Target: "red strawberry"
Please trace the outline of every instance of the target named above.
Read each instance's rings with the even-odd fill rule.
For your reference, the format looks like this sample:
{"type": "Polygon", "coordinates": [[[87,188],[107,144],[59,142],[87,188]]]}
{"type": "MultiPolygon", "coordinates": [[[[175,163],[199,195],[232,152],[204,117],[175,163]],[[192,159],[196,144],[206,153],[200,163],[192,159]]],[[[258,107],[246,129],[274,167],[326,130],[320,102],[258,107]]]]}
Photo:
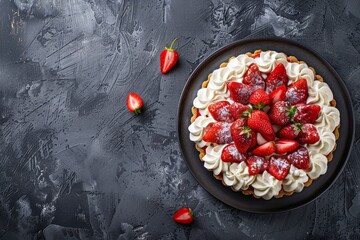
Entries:
{"type": "Polygon", "coordinates": [[[248,150],[250,150],[254,148],[256,145],[257,147],[257,134],[256,133],[252,135],[252,142],[248,150]]]}
{"type": "Polygon", "coordinates": [[[248,85],[252,86],[254,90],[261,89],[265,89],[265,82],[257,65],[253,63],[253,64],[250,65],[246,73],[244,74],[243,83],[248,85]]]}
{"type": "Polygon", "coordinates": [[[255,91],[250,95],[249,101],[255,109],[261,109],[265,107],[266,105],[270,104],[270,100],[269,96],[264,90],[260,89],[259,89],[255,91]]]}
{"type": "Polygon", "coordinates": [[[170,48],[165,47],[165,50],[162,51],[160,55],[160,69],[163,74],[165,74],[175,65],[178,60],[178,52],[172,48],[174,44],[177,39],[175,38],[171,44],[170,48]]]}
{"type": "Polygon", "coordinates": [[[282,126],[286,125],[290,123],[291,119],[294,115],[296,108],[290,106],[289,102],[281,101],[277,101],[272,107],[269,113],[269,116],[271,120],[274,124],[282,126]]]}
{"type": "Polygon", "coordinates": [[[141,97],[140,96],[133,92],[132,92],[128,94],[127,99],[127,107],[129,110],[130,111],[135,113],[136,114],[140,114],[143,105],[143,101],[141,97]]]}
{"type": "Polygon", "coordinates": [[[218,144],[222,144],[229,143],[233,141],[231,135],[230,129],[231,125],[230,123],[222,122],[216,122],[208,125],[205,129],[205,133],[203,137],[203,140],[207,142],[217,143],[218,144]]]}
{"type": "Polygon", "coordinates": [[[242,126],[242,123],[237,120],[231,126],[231,134],[234,141],[234,143],[238,151],[243,154],[247,152],[248,148],[249,149],[253,142],[253,136],[255,136],[255,133],[247,126],[242,126]]]}
{"type": "Polygon", "coordinates": [[[208,108],[209,111],[213,118],[217,121],[233,122],[234,120],[234,119],[230,111],[230,103],[227,101],[220,101],[209,105],[208,108]]]}
{"type": "Polygon", "coordinates": [[[290,169],[290,165],[285,156],[272,156],[270,159],[269,166],[267,171],[273,176],[277,179],[281,181],[282,180],[286,177],[290,169]]]}
{"type": "Polygon", "coordinates": [[[269,94],[270,100],[271,98],[271,103],[274,104],[275,102],[282,101],[286,100],[286,90],[287,90],[285,85],[281,85],[269,94]]]}
{"type": "Polygon", "coordinates": [[[246,159],[246,163],[248,167],[249,174],[252,175],[260,174],[261,173],[267,169],[269,165],[269,160],[268,160],[263,157],[257,156],[250,156],[246,159]]]}
{"type": "Polygon", "coordinates": [[[192,208],[181,208],[174,214],[173,219],[176,222],[182,224],[189,224],[193,222],[193,213],[191,209],[192,208]]]}
{"type": "Polygon", "coordinates": [[[234,144],[229,144],[231,145],[227,145],[223,150],[221,155],[221,159],[225,162],[234,162],[239,163],[245,160],[246,158],[247,157],[243,154],[242,154],[239,152],[234,144]]]}
{"type": "Polygon", "coordinates": [[[318,132],[316,128],[313,124],[304,124],[302,128],[302,130],[299,134],[298,140],[300,144],[313,144],[319,141],[320,139],[318,132]]]}
{"type": "Polygon", "coordinates": [[[271,124],[268,116],[265,112],[258,110],[253,110],[249,115],[248,122],[248,126],[255,131],[260,133],[267,141],[271,141],[275,139],[275,134],[271,124]]]}
{"type": "Polygon", "coordinates": [[[234,119],[238,119],[242,118],[242,116],[243,112],[251,108],[247,105],[244,105],[240,103],[235,102],[231,104],[229,109],[234,119]]]}
{"type": "Polygon", "coordinates": [[[291,105],[293,105],[299,103],[306,103],[306,101],[308,97],[308,90],[307,81],[304,79],[300,79],[290,85],[287,90],[286,95],[287,101],[289,101],[291,105]]]}
{"type": "Polygon", "coordinates": [[[281,154],[282,154],[296,150],[299,145],[299,143],[297,141],[293,140],[277,140],[276,142],[275,140],[276,149],[276,153],[281,154]]]}
{"type": "Polygon", "coordinates": [[[256,148],[252,151],[252,154],[259,156],[268,156],[274,153],[276,148],[275,149],[275,145],[273,141],[270,141],[256,148]]]}
{"type": "Polygon", "coordinates": [[[295,122],[302,123],[314,123],[318,117],[321,107],[318,105],[316,105],[296,104],[296,111],[294,115],[293,121],[295,122]]]}
{"type": "Polygon", "coordinates": [[[231,99],[237,102],[244,104],[248,104],[250,96],[253,91],[253,87],[250,86],[242,83],[236,82],[231,82],[227,84],[230,94],[231,99]]]}
{"type": "Polygon", "coordinates": [[[280,62],[268,76],[266,80],[266,91],[269,93],[273,91],[280,86],[283,85],[287,86],[288,81],[288,77],[286,73],[286,70],[283,64],[281,63],[280,62]]]}
{"type": "Polygon", "coordinates": [[[306,170],[310,168],[310,160],[308,150],[304,147],[300,147],[300,148],[295,151],[296,152],[291,153],[287,156],[287,160],[297,168],[300,169],[304,169],[306,170]]]}
{"type": "Polygon", "coordinates": [[[301,130],[302,126],[302,124],[298,123],[293,123],[295,124],[291,124],[284,127],[277,133],[278,138],[283,139],[293,139],[297,138],[301,130]]]}

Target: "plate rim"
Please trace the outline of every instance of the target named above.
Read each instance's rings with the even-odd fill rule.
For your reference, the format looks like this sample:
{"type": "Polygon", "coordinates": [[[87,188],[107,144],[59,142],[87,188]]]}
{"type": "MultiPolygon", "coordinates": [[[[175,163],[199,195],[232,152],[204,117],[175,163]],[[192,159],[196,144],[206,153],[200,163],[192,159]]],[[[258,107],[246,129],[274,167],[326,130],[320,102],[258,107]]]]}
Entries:
{"type": "MultiPolygon", "coordinates": [[[[208,192],[211,196],[225,204],[239,210],[254,213],[275,213],[286,212],[292,210],[297,209],[309,204],[317,199],[330,189],[340,176],[344,169],[350,157],[354,143],[356,128],[355,115],[350,93],[344,81],[327,60],[322,57],[318,52],[293,40],[279,37],[259,37],[255,38],[247,38],[234,41],[221,47],[210,54],[196,66],[187,79],[180,96],[178,104],[176,123],[177,127],[177,137],[182,156],[182,158],[185,162],[189,171],[201,187],[208,192]],[[183,110],[181,106],[185,98],[187,90],[192,81],[204,66],[205,66],[215,57],[225,51],[239,45],[257,41],[273,41],[286,43],[295,46],[313,54],[316,58],[322,62],[336,78],[336,82],[341,85],[342,90],[345,91],[345,97],[344,101],[351,103],[348,107],[349,111],[349,122],[352,122],[347,127],[352,129],[349,150],[340,168],[331,182],[327,184],[323,184],[321,191],[315,194],[313,198],[308,201],[302,202],[295,206],[286,207],[282,209],[261,211],[245,209],[237,207],[220,199],[216,196],[204,186],[201,183],[189,164],[184,155],[184,150],[180,132],[181,128],[180,123],[181,114],[183,110]]],[[[227,186],[223,186],[228,188],[227,186]]]]}

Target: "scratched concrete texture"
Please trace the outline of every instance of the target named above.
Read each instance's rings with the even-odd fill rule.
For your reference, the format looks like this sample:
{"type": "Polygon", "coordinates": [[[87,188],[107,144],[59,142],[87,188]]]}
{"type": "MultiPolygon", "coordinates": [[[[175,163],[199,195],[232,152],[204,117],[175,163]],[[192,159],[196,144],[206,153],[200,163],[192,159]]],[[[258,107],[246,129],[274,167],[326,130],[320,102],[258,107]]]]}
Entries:
{"type": "Polygon", "coordinates": [[[239,39],[263,36],[278,36],[295,40],[318,51],[337,71],[346,82],[352,96],[359,131],[360,117],[360,0],[332,0],[328,1],[296,0],[259,1],[251,0],[165,0],[137,1],[127,0],[0,0],[0,239],[210,239],[360,239],[360,131],[356,135],[356,142],[349,161],[344,171],[334,185],[316,201],[300,209],[278,214],[253,214],[234,209],[213,198],[197,183],[188,170],[179,150],[176,131],[176,113],[180,94],[188,76],[203,59],[220,47],[239,39]],[[179,64],[167,76],[159,73],[159,52],[175,37],[179,38],[176,46],[180,54],[179,64]],[[135,116],[126,109],[125,100],[129,91],[135,91],[144,97],[145,110],[141,116],[135,116]],[[194,210],[197,220],[190,226],[176,225],[171,218],[177,208],[188,205],[194,210]]]}

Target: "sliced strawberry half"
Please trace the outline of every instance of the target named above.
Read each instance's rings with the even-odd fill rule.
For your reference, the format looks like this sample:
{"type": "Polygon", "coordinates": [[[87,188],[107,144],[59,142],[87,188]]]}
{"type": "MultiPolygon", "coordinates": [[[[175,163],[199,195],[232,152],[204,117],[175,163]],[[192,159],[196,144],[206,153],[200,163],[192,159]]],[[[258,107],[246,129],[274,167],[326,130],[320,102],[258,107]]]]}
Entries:
{"type": "Polygon", "coordinates": [[[273,104],[279,101],[285,101],[286,99],[286,91],[287,89],[285,85],[281,85],[269,94],[270,99],[272,104],[273,104]]]}
{"type": "Polygon", "coordinates": [[[297,168],[300,169],[305,169],[305,170],[309,169],[311,165],[308,151],[305,147],[301,147],[294,152],[287,155],[287,160],[297,168]]]}
{"type": "Polygon", "coordinates": [[[273,123],[277,125],[284,126],[290,123],[291,119],[294,115],[296,110],[296,107],[290,107],[292,106],[288,103],[290,102],[283,101],[279,101],[275,103],[270,110],[269,115],[270,118],[273,123]]]}
{"type": "Polygon", "coordinates": [[[240,153],[237,149],[235,145],[236,144],[228,144],[223,150],[221,155],[221,159],[225,162],[234,162],[239,163],[245,160],[246,158],[246,156],[245,155],[240,153]]]}
{"type": "Polygon", "coordinates": [[[297,138],[301,130],[302,126],[302,124],[298,123],[293,123],[295,124],[290,124],[282,128],[277,134],[278,138],[283,139],[293,139],[297,138]]]}
{"type": "Polygon", "coordinates": [[[237,82],[231,82],[227,84],[230,94],[230,98],[236,102],[237,102],[244,104],[248,104],[250,96],[253,91],[253,87],[252,86],[237,82]]]}
{"type": "Polygon", "coordinates": [[[216,122],[208,125],[205,129],[205,133],[203,137],[203,141],[210,142],[220,144],[230,143],[233,141],[230,130],[231,125],[230,123],[222,122],[216,122]]]}
{"type": "Polygon", "coordinates": [[[276,153],[281,154],[282,154],[294,151],[295,150],[298,148],[299,144],[297,141],[293,140],[277,140],[276,142],[275,140],[276,149],[276,153]]]}
{"type": "Polygon", "coordinates": [[[320,106],[315,104],[311,105],[301,104],[296,104],[296,111],[294,115],[293,121],[295,122],[302,123],[311,123],[311,124],[315,122],[319,115],[321,108],[320,106]]]}
{"type": "Polygon", "coordinates": [[[244,73],[243,83],[248,85],[252,86],[254,90],[261,89],[265,90],[265,81],[262,76],[257,65],[253,63],[254,64],[251,64],[245,74],[244,73]]]}
{"type": "Polygon", "coordinates": [[[252,154],[259,156],[268,156],[274,153],[276,149],[275,144],[273,141],[270,141],[256,148],[252,151],[252,154]]]}
{"type": "Polygon", "coordinates": [[[288,81],[288,77],[286,73],[286,70],[283,64],[281,63],[280,62],[268,76],[266,80],[266,92],[270,93],[280,86],[283,85],[287,86],[288,81]]]}
{"type": "Polygon", "coordinates": [[[287,101],[292,105],[300,103],[306,103],[306,101],[308,97],[308,90],[307,81],[304,79],[300,79],[290,85],[287,90],[286,95],[287,101]]]}
{"type": "Polygon", "coordinates": [[[260,133],[267,141],[271,141],[275,139],[275,134],[269,118],[267,114],[265,112],[258,110],[249,111],[248,112],[244,112],[248,114],[248,126],[255,131],[260,133]]]}
{"type": "Polygon", "coordinates": [[[230,108],[230,103],[227,101],[218,101],[208,106],[208,109],[213,118],[217,121],[232,122],[234,121],[234,118],[231,113],[230,108]]]}
{"type": "Polygon", "coordinates": [[[234,119],[239,119],[243,117],[242,115],[245,111],[250,109],[251,108],[247,105],[244,105],[240,103],[235,102],[231,104],[229,108],[230,112],[232,115],[234,119]]]}
{"type": "Polygon", "coordinates": [[[264,157],[258,156],[250,156],[246,159],[246,163],[248,167],[249,174],[252,175],[260,174],[266,170],[268,169],[269,164],[269,160],[265,159],[264,157]]]}
{"type": "Polygon", "coordinates": [[[273,176],[277,179],[281,181],[282,180],[286,177],[289,172],[290,168],[290,164],[287,160],[285,156],[272,156],[270,159],[269,166],[267,171],[273,176]]]}
{"type": "Polygon", "coordinates": [[[316,128],[313,124],[304,124],[298,138],[299,143],[304,144],[313,144],[319,141],[320,139],[318,132],[316,128]]]}
{"type": "Polygon", "coordinates": [[[268,94],[263,90],[261,89],[257,89],[259,90],[254,91],[251,95],[249,99],[249,102],[252,104],[253,108],[258,109],[263,109],[266,105],[270,104],[270,98],[268,94]]]}
{"type": "Polygon", "coordinates": [[[242,126],[242,121],[236,120],[231,126],[231,134],[234,141],[234,143],[238,151],[243,154],[247,152],[253,142],[253,136],[255,136],[255,133],[247,126],[242,126]]]}

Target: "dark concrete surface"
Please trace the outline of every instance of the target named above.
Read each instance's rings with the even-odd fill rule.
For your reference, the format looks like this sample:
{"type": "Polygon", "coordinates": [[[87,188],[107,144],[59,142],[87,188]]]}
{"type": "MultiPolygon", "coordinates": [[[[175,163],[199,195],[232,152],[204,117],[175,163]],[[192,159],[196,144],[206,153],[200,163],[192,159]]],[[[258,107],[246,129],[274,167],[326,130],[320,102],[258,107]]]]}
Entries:
{"type": "Polygon", "coordinates": [[[360,0],[303,1],[203,0],[154,0],[148,1],[94,0],[0,0],[0,239],[281,239],[360,239],[360,144],[357,140],[347,166],[336,183],[316,201],[302,208],[284,213],[260,215],[240,211],[227,206],[212,197],[200,187],[189,172],[179,150],[176,133],[176,113],[180,93],[189,74],[207,56],[220,47],[235,40],[263,36],[278,36],[295,40],[318,51],[337,71],[345,81],[352,95],[358,126],[360,122],[360,0]],[[177,45],[180,55],[179,64],[166,76],[160,74],[158,55],[166,43],[170,43],[174,37],[180,37],[177,45]],[[175,210],[183,205],[193,208],[197,219],[191,227],[177,225],[170,219],[175,210]],[[142,95],[146,106],[142,116],[135,116],[126,110],[125,101],[128,91],[135,91],[142,95]]]}

